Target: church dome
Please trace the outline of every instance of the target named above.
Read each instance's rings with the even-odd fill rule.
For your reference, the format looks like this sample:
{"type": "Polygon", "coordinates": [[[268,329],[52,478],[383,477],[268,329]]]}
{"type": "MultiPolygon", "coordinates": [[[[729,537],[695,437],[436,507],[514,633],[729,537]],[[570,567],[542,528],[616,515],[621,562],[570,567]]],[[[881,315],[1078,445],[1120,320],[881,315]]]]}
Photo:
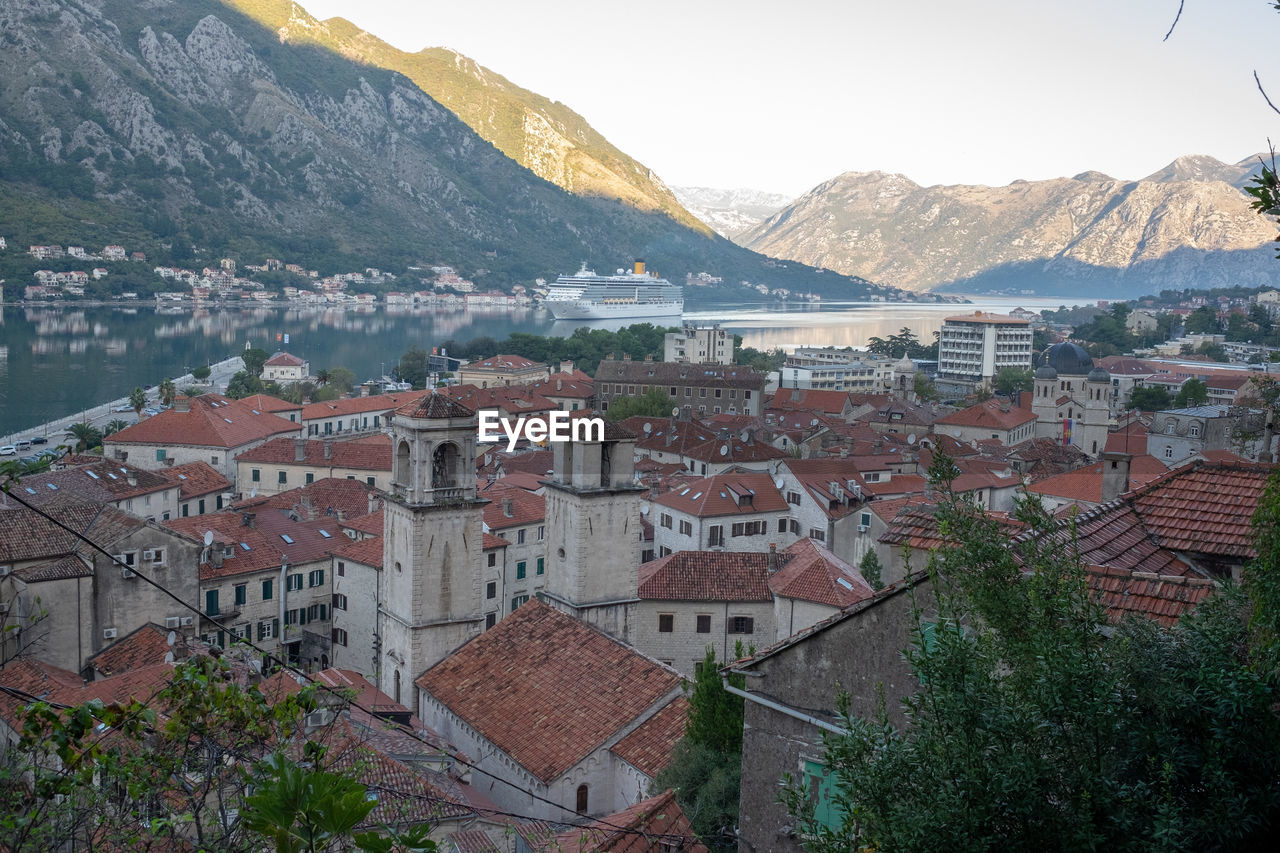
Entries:
{"type": "Polygon", "coordinates": [[[1035,370],[1034,377],[1036,379],[1041,379],[1056,380],[1058,375],[1057,372],[1053,367],[1046,365],[1042,365],[1035,370]]]}
{"type": "Polygon", "coordinates": [[[1046,349],[1040,360],[1039,365],[1052,367],[1060,375],[1074,376],[1088,374],[1093,367],[1093,360],[1083,348],[1073,342],[1064,342],[1053,345],[1046,349]]]}
{"type": "Polygon", "coordinates": [[[1096,366],[1087,375],[1087,381],[1092,382],[1110,382],[1110,374],[1106,369],[1100,366],[1096,366]]]}
{"type": "Polygon", "coordinates": [[[904,374],[911,374],[915,372],[916,368],[912,359],[904,355],[904,357],[894,365],[893,369],[895,373],[904,374]]]}

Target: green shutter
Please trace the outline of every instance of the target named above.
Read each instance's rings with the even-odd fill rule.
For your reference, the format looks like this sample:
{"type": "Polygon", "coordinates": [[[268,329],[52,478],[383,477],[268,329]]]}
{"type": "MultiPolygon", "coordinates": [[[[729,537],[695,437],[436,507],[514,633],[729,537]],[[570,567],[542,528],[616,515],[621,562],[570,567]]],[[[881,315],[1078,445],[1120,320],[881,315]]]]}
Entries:
{"type": "Polygon", "coordinates": [[[270,601],[273,597],[273,579],[267,579],[262,581],[262,601],[270,601]]]}
{"type": "Polygon", "coordinates": [[[218,598],[219,596],[218,590],[208,590],[206,593],[206,615],[215,616],[219,614],[218,598]]]}
{"type": "Polygon", "coordinates": [[[821,763],[805,759],[804,764],[806,781],[810,794],[810,801],[814,807],[814,820],[825,828],[837,830],[842,822],[843,811],[834,801],[838,789],[836,780],[828,774],[826,767],[821,763]]]}
{"type": "Polygon", "coordinates": [[[538,557],[536,565],[536,571],[537,575],[544,575],[544,557],[538,557]]]}
{"type": "Polygon", "coordinates": [[[516,566],[516,579],[524,579],[526,576],[526,561],[519,561],[516,566]]]}

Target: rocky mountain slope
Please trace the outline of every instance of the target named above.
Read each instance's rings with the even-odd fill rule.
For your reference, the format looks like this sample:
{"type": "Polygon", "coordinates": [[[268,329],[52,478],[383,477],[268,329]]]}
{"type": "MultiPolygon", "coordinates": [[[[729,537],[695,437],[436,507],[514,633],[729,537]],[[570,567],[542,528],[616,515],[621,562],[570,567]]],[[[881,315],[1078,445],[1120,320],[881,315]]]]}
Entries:
{"type": "Polygon", "coordinates": [[[733,239],[752,228],[787,205],[792,199],[788,196],[749,189],[724,189],[704,187],[685,187],[673,186],[671,188],[677,199],[687,210],[722,236],[733,239]]]}
{"type": "Polygon", "coordinates": [[[671,278],[703,270],[736,284],[743,279],[802,289],[812,282],[826,295],[866,293],[865,283],[815,273],[799,264],[776,264],[705,231],[612,199],[576,197],[537,176],[500,152],[402,74],[346,58],[318,45],[294,43],[216,0],[7,0],[0,7],[0,229],[11,247],[43,242],[92,246],[115,242],[142,249],[159,261],[200,264],[226,253],[257,261],[264,255],[288,258],[328,273],[373,266],[397,271],[411,264],[450,263],[492,287],[575,269],[582,258],[608,269],[640,256],[671,278]]]}
{"type": "Polygon", "coordinates": [[[498,149],[539,176],[574,194],[619,199],[642,210],[662,212],[685,224],[702,230],[703,224],[683,208],[663,182],[647,168],[615,147],[570,108],[521,87],[470,59],[446,48],[430,48],[414,53],[402,52],[340,17],[319,21],[292,0],[225,0],[276,32],[283,41],[324,46],[352,59],[402,73],[498,149]]]}
{"type": "Polygon", "coordinates": [[[1274,224],[1254,212],[1241,188],[1257,163],[1256,156],[1233,166],[1208,157],[1184,157],[1140,181],[1121,181],[1096,172],[1046,181],[1018,181],[1006,186],[919,186],[901,174],[847,173],[822,184],[736,240],[760,252],[915,290],[943,287],[973,291],[1009,289],[1048,293],[1073,292],[1121,295],[1171,288],[1269,284],[1280,272],[1271,247],[1277,233],[1274,224]]]}

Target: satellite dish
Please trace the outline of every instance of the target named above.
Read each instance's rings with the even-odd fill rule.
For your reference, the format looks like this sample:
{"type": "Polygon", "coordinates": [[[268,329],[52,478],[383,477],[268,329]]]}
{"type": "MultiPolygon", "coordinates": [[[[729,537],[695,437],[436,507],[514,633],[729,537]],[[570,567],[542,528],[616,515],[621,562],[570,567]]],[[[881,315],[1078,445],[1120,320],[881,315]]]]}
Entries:
{"type": "Polygon", "coordinates": [[[913,434],[908,434],[907,443],[912,446],[916,440],[916,436],[913,434]]]}
{"type": "Polygon", "coordinates": [[[172,647],[176,641],[176,632],[172,631],[169,631],[167,637],[167,644],[172,647]]]}
{"type": "Polygon", "coordinates": [[[728,455],[729,450],[728,445],[722,445],[719,450],[720,456],[724,456],[728,455]]]}
{"type": "Polygon", "coordinates": [[[672,409],[672,417],[678,417],[680,411],[679,407],[676,407],[672,409]]]}
{"type": "Polygon", "coordinates": [[[167,664],[173,664],[175,660],[174,652],[170,651],[165,654],[164,663],[167,664]]]}
{"type": "Polygon", "coordinates": [[[650,507],[647,505],[642,505],[640,511],[642,515],[647,515],[650,511],[650,507]]]}
{"type": "Polygon", "coordinates": [[[819,424],[819,420],[817,418],[813,418],[810,422],[810,426],[816,426],[819,424]]]}
{"type": "Polygon", "coordinates": [[[204,535],[203,540],[204,544],[206,547],[211,545],[213,541],[214,535],[211,530],[207,530],[204,535]]]}
{"type": "Polygon", "coordinates": [[[647,436],[651,432],[652,426],[650,422],[645,422],[643,425],[643,431],[647,436]]]}
{"type": "Polygon", "coordinates": [[[784,480],[780,476],[774,477],[774,484],[776,488],[781,489],[784,484],[784,480]]]}
{"type": "Polygon", "coordinates": [[[251,498],[252,499],[256,498],[257,490],[256,486],[251,489],[250,499],[251,498]]]}

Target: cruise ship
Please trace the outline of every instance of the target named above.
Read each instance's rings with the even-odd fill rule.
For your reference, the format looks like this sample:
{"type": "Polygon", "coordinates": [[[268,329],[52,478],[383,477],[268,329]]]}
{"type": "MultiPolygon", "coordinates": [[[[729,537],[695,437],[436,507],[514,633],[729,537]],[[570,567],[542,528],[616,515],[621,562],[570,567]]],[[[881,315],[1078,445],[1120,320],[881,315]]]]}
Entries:
{"type": "Polygon", "coordinates": [[[615,275],[598,275],[584,265],[575,275],[562,275],[549,287],[545,300],[546,306],[556,319],[596,319],[642,317],[680,317],[683,310],[683,288],[646,271],[644,260],[636,260],[632,273],[619,269],[615,275]]]}

